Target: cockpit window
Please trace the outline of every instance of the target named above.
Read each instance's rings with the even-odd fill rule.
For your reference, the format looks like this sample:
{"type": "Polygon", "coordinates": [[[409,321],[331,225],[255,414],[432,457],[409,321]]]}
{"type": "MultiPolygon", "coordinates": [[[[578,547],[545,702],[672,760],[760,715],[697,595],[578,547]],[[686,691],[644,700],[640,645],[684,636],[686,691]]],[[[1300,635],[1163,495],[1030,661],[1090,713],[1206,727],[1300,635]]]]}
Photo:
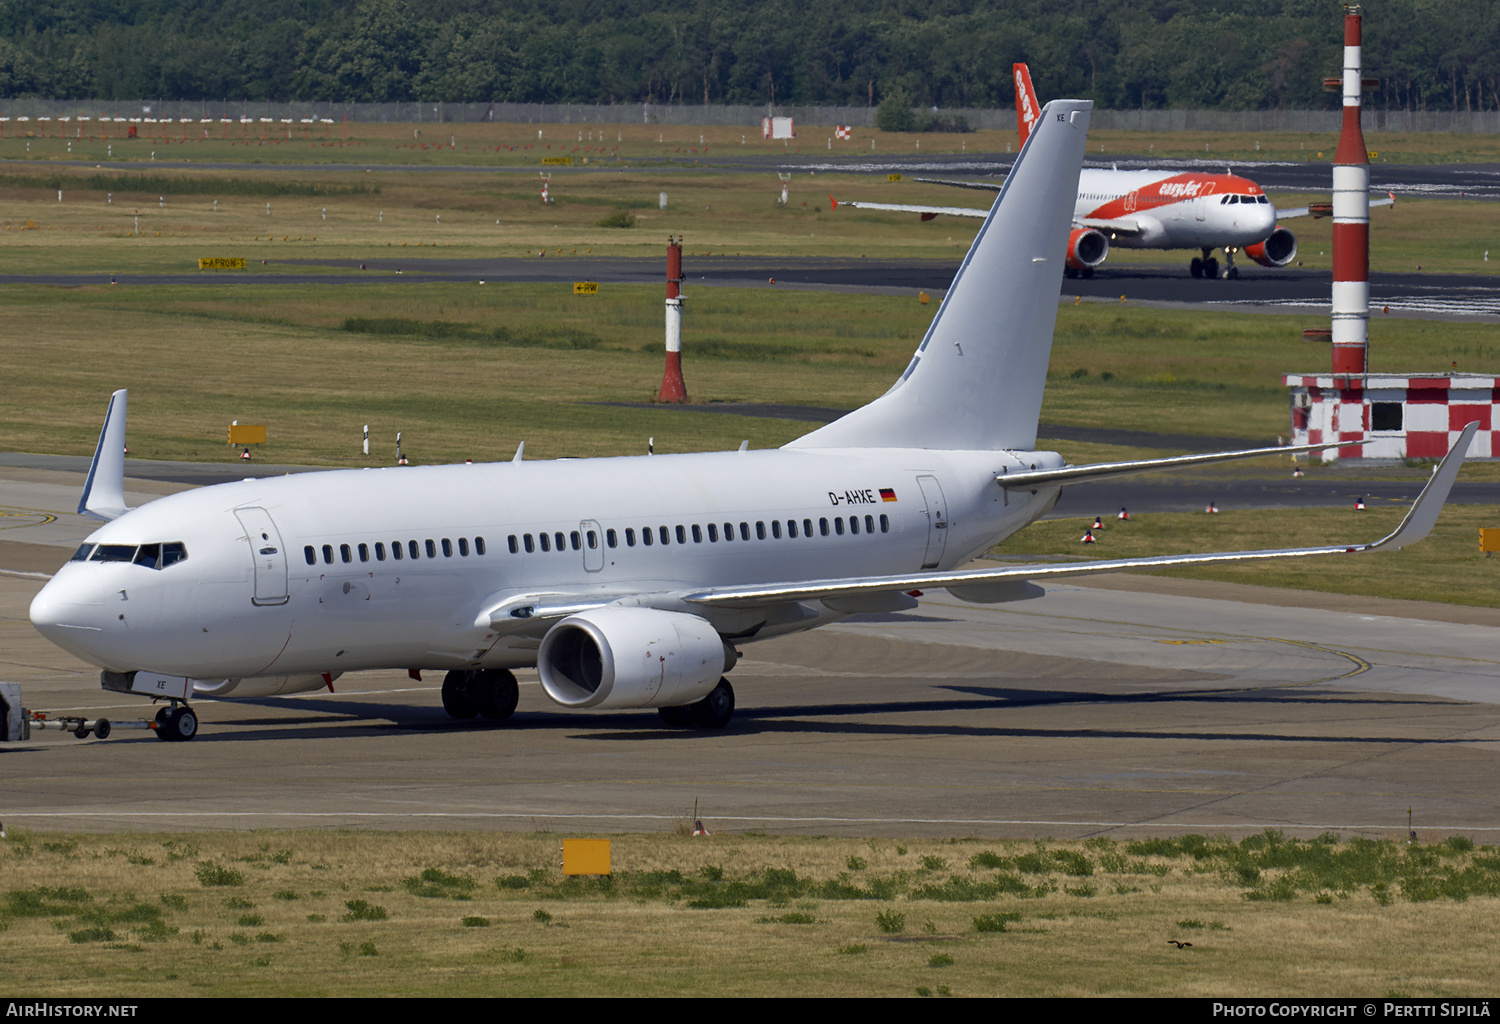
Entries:
{"type": "Polygon", "coordinates": [[[187,559],[186,545],[181,542],[167,542],[139,545],[83,545],[71,560],[84,560],[104,562],[129,562],[151,569],[161,569],[187,559]]]}

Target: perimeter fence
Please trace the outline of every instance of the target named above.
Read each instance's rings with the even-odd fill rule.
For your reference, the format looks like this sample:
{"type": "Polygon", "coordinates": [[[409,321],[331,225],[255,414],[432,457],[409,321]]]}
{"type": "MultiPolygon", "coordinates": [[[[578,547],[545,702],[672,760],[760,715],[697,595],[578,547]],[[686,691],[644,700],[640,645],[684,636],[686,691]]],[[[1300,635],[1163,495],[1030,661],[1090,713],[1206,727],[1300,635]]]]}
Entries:
{"type": "MultiPolygon", "coordinates": [[[[0,99],[0,116],[52,121],[108,118],[112,120],[250,122],[485,123],[700,125],[759,127],[763,116],[789,116],[804,125],[874,127],[875,110],[869,107],[821,106],[684,105],[638,104],[446,103],[429,102],[367,103],[138,100],[134,101],[23,99],[0,99]]],[[[1340,110],[1219,111],[1215,110],[1099,110],[1093,112],[1091,128],[1109,130],[1235,132],[1339,132],[1340,110]]],[[[1419,111],[1366,109],[1362,119],[1365,131],[1500,134],[1500,111],[1419,111]]],[[[1011,108],[948,108],[915,112],[951,124],[961,119],[971,129],[1012,131],[1016,116],[1011,108]]]]}

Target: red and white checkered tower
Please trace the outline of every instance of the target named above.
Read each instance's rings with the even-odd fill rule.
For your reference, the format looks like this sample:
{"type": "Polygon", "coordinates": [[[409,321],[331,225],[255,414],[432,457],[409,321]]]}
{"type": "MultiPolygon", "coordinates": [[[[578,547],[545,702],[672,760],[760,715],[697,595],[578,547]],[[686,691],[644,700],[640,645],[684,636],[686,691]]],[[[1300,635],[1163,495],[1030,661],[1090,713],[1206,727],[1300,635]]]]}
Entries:
{"type": "Polygon", "coordinates": [[[1369,161],[1361,127],[1362,80],[1361,9],[1357,4],[1345,7],[1345,38],[1342,80],[1342,130],[1334,160],[1332,248],[1333,256],[1332,311],[1332,372],[1336,375],[1366,373],[1367,367],[1369,300],[1368,270],[1369,216],[1369,161]]]}
{"type": "Polygon", "coordinates": [[[682,300],[680,286],[683,278],[681,241],[680,237],[675,241],[669,236],[665,309],[666,316],[665,357],[664,374],[657,398],[658,403],[680,403],[688,401],[681,366],[681,342],[682,300]]]}

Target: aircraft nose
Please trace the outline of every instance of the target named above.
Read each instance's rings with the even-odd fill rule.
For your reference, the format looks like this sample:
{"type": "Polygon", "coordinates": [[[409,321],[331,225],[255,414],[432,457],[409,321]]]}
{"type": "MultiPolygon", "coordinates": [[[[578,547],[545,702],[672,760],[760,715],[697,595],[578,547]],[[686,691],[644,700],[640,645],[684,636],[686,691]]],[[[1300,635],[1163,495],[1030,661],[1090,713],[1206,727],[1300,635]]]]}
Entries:
{"type": "Polygon", "coordinates": [[[34,627],[47,639],[63,649],[81,656],[94,649],[102,636],[103,603],[97,594],[91,594],[80,579],[65,566],[36,596],[30,606],[29,617],[34,627]]]}

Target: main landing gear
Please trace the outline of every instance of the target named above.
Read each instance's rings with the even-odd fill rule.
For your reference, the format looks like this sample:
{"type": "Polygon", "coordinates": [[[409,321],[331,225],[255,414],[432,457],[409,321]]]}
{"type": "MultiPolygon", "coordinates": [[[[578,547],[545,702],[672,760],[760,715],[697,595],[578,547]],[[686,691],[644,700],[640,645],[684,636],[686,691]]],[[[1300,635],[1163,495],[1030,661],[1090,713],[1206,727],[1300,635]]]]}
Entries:
{"type": "Polygon", "coordinates": [[[508,669],[489,670],[457,670],[446,673],[442,687],[442,700],[445,711],[452,717],[458,719],[469,719],[479,716],[498,721],[508,719],[518,704],[518,686],[514,675],[508,669]]]}
{"type": "Polygon", "coordinates": [[[733,691],[728,679],[721,677],[717,685],[707,696],[692,704],[658,708],[658,714],[664,724],[674,728],[686,728],[694,726],[711,729],[723,729],[732,718],[735,704],[733,691]]]}
{"type": "Polygon", "coordinates": [[[160,708],[155,715],[155,732],[158,739],[171,742],[184,742],[192,740],[197,734],[199,725],[195,711],[185,703],[173,700],[171,706],[160,708]]]}
{"type": "MultiPolygon", "coordinates": [[[[1190,263],[1191,277],[1212,279],[1220,276],[1218,261],[1210,255],[1214,249],[1205,247],[1202,251],[1202,257],[1194,257],[1190,263]]],[[[1224,247],[1225,267],[1222,273],[1223,280],[1237,279],[1239,275],[1234,263],[1234,256],[1237,251],[1236,247],[1224,247]]]]}

